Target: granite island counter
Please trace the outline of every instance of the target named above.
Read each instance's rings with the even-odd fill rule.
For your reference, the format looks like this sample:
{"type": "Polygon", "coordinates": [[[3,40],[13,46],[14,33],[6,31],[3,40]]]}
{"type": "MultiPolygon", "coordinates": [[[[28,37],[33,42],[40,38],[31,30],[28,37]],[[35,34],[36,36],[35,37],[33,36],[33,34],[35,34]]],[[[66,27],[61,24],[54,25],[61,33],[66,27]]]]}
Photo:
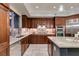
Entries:
{"type": "Polygon", "coordinates": [[[74,37],[58,37],[48,36],[48,38],[51,44],[51,48],[52,52],[51,50],[53,56],[79,56],[79,42],[78,38],[74,37]]]}

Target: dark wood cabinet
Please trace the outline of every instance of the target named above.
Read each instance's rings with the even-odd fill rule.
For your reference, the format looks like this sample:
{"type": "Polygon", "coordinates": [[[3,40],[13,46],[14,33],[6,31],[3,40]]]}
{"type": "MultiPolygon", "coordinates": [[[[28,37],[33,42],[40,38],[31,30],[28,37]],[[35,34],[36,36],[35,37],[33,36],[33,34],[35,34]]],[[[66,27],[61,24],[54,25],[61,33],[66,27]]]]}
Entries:
{"type": "Polygon", "coordinates": [[[33,44],[48,44],[48,39],[46,35],[36,35],[32,34],[34,35],[30,35],[30,40],[29,38],[30,42],[28,43],[33,44]]]}
{"type": "Polygon", "coordinates": [[[21,54],[22,56],[28,47],[29,45],[29,41],[28,37],[30,36],[23,38],[21,41],[21,54]]]}
{"type": "Polygon", "coordinates": [[[55,26],[63,25],[64,27],[66,19],[65,17],[56,17],[55,20],[55,26]]]}
{"type": "Polygon", "coordinates": [[[32,20],[29,18],[28,17],[27,24],[27,28],[32,28],[32,20]]]}
{"type": "Polygon", "coordinates": [[[8,12],[9,10],[4,6],[2,5],[4,4],[0,4],[0,55],[10,55],[9,54],[9,28],[10,30],[9,25],[9,16],[8,12]],[[5,48],[5,46],[6,46],[6,47],[5,48]],[[8,53],[8,54],[7,54],[7,53],[8,53]]]}
{"type": "Polygon", "coordinates": [[[3,48],[1,52],[0,50],[0,56],[9,56],[9,48],[4,48],[6,49],[3,48]]]}
{"type": "Polygon", "coordinates": [[[3,42],[5,43],[1,43],[0,46],[0,56],[9,56],[9,49],[8,42],[3,42]]]}
{"type": "Polygon", "coordinates": [[[3,49],[0,53],[0,56],[7,56],[7,49],[3,49]]]}
{"type": "Polygon", "coordinates": [[[32,23],[31,24],[32,20],[25,15],[22,15],[22,28],[31,28],[32,26],[31,27],[32,23]]]}
{"type": "Polygon", "coordinates": [[[53,18],[31,18],[32,23],[30,24],[32,24],[32,28],[37,28],[39,24],[40,25],[44,25],[48,28],[53,28],[54,24],[53,18]]]}
{"type": "Polygon", "coordinates": [[[26,15],[22,15],[22,28],[26,28],[27,26],[27,16],[26,15]]]}
{"type": "Polygon", "coordinates": [[[48,28],[53,28],[54,24],[55,26],[53,18],[29,18],[25,15],[22,15],[22,27],[25,28],[37,28],[38,25],[44,25],[48,28]]]}

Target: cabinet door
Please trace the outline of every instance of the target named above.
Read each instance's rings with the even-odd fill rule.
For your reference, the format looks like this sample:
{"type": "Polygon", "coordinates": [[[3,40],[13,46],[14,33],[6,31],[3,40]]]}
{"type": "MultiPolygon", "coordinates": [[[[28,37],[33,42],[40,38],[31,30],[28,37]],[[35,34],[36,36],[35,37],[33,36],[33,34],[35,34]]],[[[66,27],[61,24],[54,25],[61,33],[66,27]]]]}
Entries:
{"type": "Polygon", "coordinates": [[[24,53],[25,47],[25,42],[23,38],[21,41],[21,55],[25,54],[24,53]]]}
{"type": "Polygon", "coordinates": [[[0,56],[6,56],[7,54],[7,49],[2,49],[4,50],[0,51],[0,56]]]}
{"type": "Polygon", "coordinates": [[[26,50],[28,48],[29,44],[29,37],[30,36],[26,37],[25,41],[26,39],[26,50]]]}
{"type": "Polygon", "coordinates": [[[22,28],[26,28],[27,26],[27,17],[24,15],[22,15],[22,28]]]}
{"type": "MultiPolygon", "coordinates": [[[[0,46],[3,43],[7,42],[7,45],[9,45],[9,34],[8,34],[9,32],[8,29],[9,29],[9,25],[8,25],[9,23],[8,23],[9,21],[8,20],[10,20],[8,19],[8,11],[0,4],[0,46]]],[[[3,48],[4,51],[3,51],[3,54],[2,53],[0,53],[0,56],[1,54],[3,55],[4,54],[4,55],[6,55],[6,52],[5,52],[6,49],[5,49],[5,47],[3,48]]],[[[4,45],[3,46],[4,46],[4,45]]],[[[1,50],[1,49],[0,49],[1,50]]],[[[8,52],[8,51],[7,52],[8,52]]]]}
{"type": "Polygon", "coordinates": [[[58,25],[65,25],[66,18],[64,17],[56,17],[55,19],[55,23],[56,27],[58,25]]]}
{"type": "Polygon", "coordinates": [[[33,26],[32,21],[32,20],[28,18],[27,22],[27,26],[28,28],[32,28],[32,24],[33,26]]]}
{"type": "Polygon", "coordinates": [[[0,9],[0,43],[6,42],[7,40],[7,25],[6,27],[7,24],[7,20],[6,22],[7,18],[7,14],[4,10],[0,9]]]}
{"type": "Polygon", "coordinates": [[[43,39],[43,44],[48,44],[48,40],[47,36],[44,36],[43,39]]]}
{"type": "Polygon", "coordinates": [[[39,44],[39,42],[38,42],[40,38],[38,37],[38,35],[31,35],[29,40],[30,40],[30,44],[37,44],[37,43],[39,44]],[[39,38],[39,39],[38,38],[39,38]]]}
{"type": "Polygon", "coordinates": [[[47,36],[43,35],[31,35],[30,39],[29,39],[31,44],[48,44],[48,40],[47,36]]]}
{"type": "Polygon", "coordinates": [[[0,43],[0,56],[8,56],[9,54],[9,48],[7,42],[3,42],[5,43],[0,43]]]}
{"type": "Polygon", "coordinates": [[[28,38],[29,37],[26,37],[22,39],[21,42],[21,54],[22,56],[27,49],[29,45],[28,38]]]}

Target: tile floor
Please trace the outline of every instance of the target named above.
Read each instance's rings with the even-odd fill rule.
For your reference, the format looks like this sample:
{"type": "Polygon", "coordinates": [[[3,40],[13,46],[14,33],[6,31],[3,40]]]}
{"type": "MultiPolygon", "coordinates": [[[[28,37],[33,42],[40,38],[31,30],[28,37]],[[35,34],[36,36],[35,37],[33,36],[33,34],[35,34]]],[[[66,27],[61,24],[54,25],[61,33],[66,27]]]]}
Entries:
{"type": "Polygon", "coordinates": [[[48,56],[48,53],[47,44],[30,44],[29,48],[27,49],[23,56],[48,56]]]}

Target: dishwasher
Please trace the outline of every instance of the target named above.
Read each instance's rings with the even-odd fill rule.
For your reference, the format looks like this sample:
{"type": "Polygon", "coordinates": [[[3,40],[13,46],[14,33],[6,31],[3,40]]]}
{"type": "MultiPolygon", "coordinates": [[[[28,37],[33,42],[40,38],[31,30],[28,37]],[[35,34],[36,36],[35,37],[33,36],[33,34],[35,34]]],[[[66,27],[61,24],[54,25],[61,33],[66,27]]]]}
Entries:
{"type": "Polygon", "coordinates": [[[11,45],[10,46],[10,56],[21,56],[21,45],[20,41],[19,41],[15,43],[11,45]]]}

